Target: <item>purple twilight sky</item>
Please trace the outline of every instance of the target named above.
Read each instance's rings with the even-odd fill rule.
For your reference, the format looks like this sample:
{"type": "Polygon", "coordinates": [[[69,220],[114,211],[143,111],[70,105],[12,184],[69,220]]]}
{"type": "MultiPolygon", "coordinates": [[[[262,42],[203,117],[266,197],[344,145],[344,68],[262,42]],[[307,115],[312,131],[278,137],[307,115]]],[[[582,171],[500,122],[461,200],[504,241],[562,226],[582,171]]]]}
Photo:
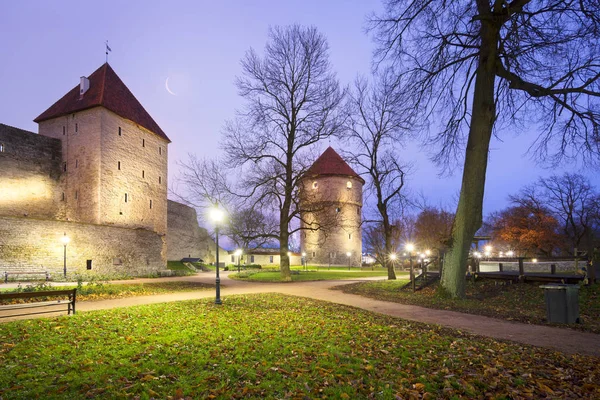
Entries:
{"type": "MultiPolygon", "coordinates": [[[[364,30],[366,16],[381,9],[380,0],[192,1],[106,1],[98,2],[64,1],[56,2],[23,0],[1,2],[0,47],[2,54],[0,69],[0,122],[36,132],[38,127],[32,120],[78,83],[80,76],[88,76],[105,61],[104,43],[107,39],[112,50],[108,62],[173,142],[169,148],[169,177],[171,183],[178,172],[177,161],[186,159],[189,152],[208,157],[218,154],[220,133],[225,120],[233,117],[235,109],[243,105],[234,87],[234,78],[241,72],[240,59],[251,46],[260,52],[266,43],[268,26],[296,23],[315,26],[329,39],[330,61],[342,84],[350,84],[357,73],[369,74],[374,44],[364,30]],[[170,90],[177,95],[168,93],[165,83],[168,77],[170,90]]],[[[542,176],[564,171],[581,171],[600,187],[596,171],[586,170],[576,165],[566,165],[560,171],[538,168],[525,152],[534,135],[515,136],[511,131],[500,131],[501,140],[493,139],[487,178],[484,214],[500,209],[507,205],[507,195],[542,176]]],[[[409,187],[414,192],[423,192],[431,205],[453,205],[460,187],[461,172],[457,170],[451,177],[438,178],[439,171],[428,159],[427,151],[416,144],[409,144],[403,153],[405,160],[415,162],[415,172],[410,176],[409,187]]]]}

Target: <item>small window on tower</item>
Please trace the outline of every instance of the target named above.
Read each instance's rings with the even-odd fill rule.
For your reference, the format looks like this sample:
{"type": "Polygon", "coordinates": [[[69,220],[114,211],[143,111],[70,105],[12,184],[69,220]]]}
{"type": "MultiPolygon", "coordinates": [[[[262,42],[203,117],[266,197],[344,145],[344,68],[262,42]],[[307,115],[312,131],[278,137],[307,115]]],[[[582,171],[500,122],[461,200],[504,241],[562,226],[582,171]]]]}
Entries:
{"type": "Polygon", "coordinates": [[[142,178],[145,178],[145,172],[146,171],[142,170],[142,178]]]}
{"type": "Polygon", "coordinates": [[[76,189],[75,194],[75,199],[78,199],[78,192],[76,189]]]}
{"type": "Polygon", "coordinates": [[[62,130],[63,135],[67,134],[66,133],[66,127],[64,126],[63,125],[62,130]]]}
{"type": "Polygon", "coordinates": [[[63,171],[66,172],[67,170],[67,163],[65,162],[63,162],[63,171]]]}
{"type": "Polygon", "coordinates": [[[118,129],[118,136],[122,136],[122,129],[120,126],[118,129]]]}
{"type": "Polygon", "coordinates": [[[352,183],[351,181],[347,181],[347,184],[346,185],[347,189],[351,189],[352,187],[352,183]]]}
{"type": "Polygon", "coordinates": [[[360,215],[360,207],[357,207],[357,215],[360,215]]]}
{"type": "Polygon", "coordinates": [[[339,207],[338,207],[334,210],[336,210],[336,213],[340,213],[341,212],[341,208],[339,207]]]}
{"type": "Polygon", "coordinates": [[[352,233],[348,234],[348,239],[351,240],[352,238],[352,234],[350,234],[352,233]]]}
{"type": "Polygon", "coordinates": [[[126,192],[124,198],[125,203],[129,202],[128,201],[128,195],[126,192]]]}
{"type": "Polygon", "coordinates": [[[75,132],[78,132],[78,125],[76,122],[75,127],[75,132]]]}
{"type": "Polygon", "coordinates": [[[0,143],[0,152],[4,152],[5,150],[4,144],[0,143]]]}
{"type": "Polygon", "coordinates": [[[159,154],[162,154],[162,147],[159,147],[159,154]]]}
{"type": "Polygon", "coordinates": [[[142,147],[145,147],[145,139],[142,139],[142,147]]]}
{"type": "Polygon", "coordinates": [[[316,257],[316,252],[312,252],[312,257],[316,257]]]}
{"type": "Polygon", "coordinates": [[[65,194],[66,193],[62,192],[61,199],[61,201],[65,201],[65,194]]]}
{"type": "Polygon", "coordinates": [[[150,200],[149,204],[149,208],[152,209],[152,204],[153,206],[152,201],[153,200],[150,200]]]}
{"type": "Polygon", "coordinates": [[[78,168],[78,159],[76,159],[75,169],[76,168],[78,168]]]}
{"type": "Polygon", "coordinates": [[[159,184],[163,183],[162,182],[162,177],[159,176],[159,184]]]}
{"type": "Polygon", "coordinates": [[[122,162],[118,161],[118,170],[121,170],[121,163],[122,162]]]}
{"type": "Polygon", "coordinates": [[[317,189],[318,187],[318,182],[314,181],[316,182],[313,182],[312,187],[313,189],[317,189]]]}

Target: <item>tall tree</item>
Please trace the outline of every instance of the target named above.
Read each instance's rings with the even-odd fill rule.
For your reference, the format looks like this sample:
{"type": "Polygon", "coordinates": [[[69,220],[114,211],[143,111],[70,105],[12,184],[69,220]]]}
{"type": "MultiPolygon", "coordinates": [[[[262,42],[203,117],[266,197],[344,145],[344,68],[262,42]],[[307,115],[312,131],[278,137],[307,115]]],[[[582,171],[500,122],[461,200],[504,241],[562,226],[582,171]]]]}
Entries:
{"type": "Polygon", "coordinates": [[[269,30],[269,38],[262,57],[251,48],[241,61],[243,73],[236,81],[239,94],[247,101],[244,109],[239,111],[235,120],[227,124],[222,145],[227,155],[226,165],[237,170],[242,194],[252,206],[277,215],[279,224],[276,236],[280,246],[282,280],[291,280],[288,252],[290,235],[299,228],[292,223],[299,217],[298,192],[299,183],[307,167],[304,161],[311,158],[310,150],[319,141],[332,135],[341,129],[342,121],[337,109],[343,99],[343,93],[329,63],[327,40],[315,28],[294,25],[285,27],[274,27],[269,30]]]}
{"type": "Polygon", "coordinates": [[[387,268],[389,280],[396,279],[393,263],[388,256],[396,250],[397,226],[391,221],[391,215],[400,209],[405,201],[405,177],[410,167],[400,162],[399,153],[393,149],[399,145],[411,124],[411,110],[401,107],[395,87],[396,82],[389,69],[375,76],[375,81],[370,85],[365,78],[356,78],[354,90],[349,92],[347,107],[346,129],[343,136],[349,144],[350,150],[345,153],[351,163],[358,166],[361,174],[367,178],[366,190],[376,200],[377,217],[369,222],[377,223],[371,234],[381,231],[384,246],[378,251],[379,261],[387,268]]]}
{"type": "Polygon", "coordinates": [[[371,25],[379,45],[375,62],[389,61],[397,70],[405,100],[413,103],[426,121],[441,118],[442,130],[429,138],[441,148],[434,160],[443,164],[457,159],[464,148],[464,164],[461,190],[442,278],[442,285],[452,297],[464,297],[467,257],[474,234],[481,227],[483,198],[490,140],[497,122],[533,121],[538,123],[539,135],[533,146],[539,156],[554,163],[578,155],[597,162],[600,151],[600,53],[598,44],[600,37],[600,3],[596,0],[454,0],[384,0],[385,10],[382,15],[371,18],[371,25]]]}
{"type": "Polygon", "coordinates": [[[415,235],[416,243],[419,249],[430,249],[434,251],[439,255],[446,250],[451,234],[454,215],[446,210],[434,207],[427,207],[418,214],[415,224],[415,235]]]}

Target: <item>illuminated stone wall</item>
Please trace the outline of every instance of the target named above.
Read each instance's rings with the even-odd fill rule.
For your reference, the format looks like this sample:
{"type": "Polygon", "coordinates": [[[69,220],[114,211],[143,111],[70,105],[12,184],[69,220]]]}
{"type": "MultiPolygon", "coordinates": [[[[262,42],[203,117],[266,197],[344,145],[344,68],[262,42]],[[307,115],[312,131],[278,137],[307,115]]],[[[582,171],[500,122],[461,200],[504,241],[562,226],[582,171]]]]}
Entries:
{"type": "Polygon", "coordinates": [[[103,274],[114,273],[132,275],[145,275],[155,273],[166,268],[165,240],[164,236],[145,229],[130,229],[74,222],[40,220],[24,218],[0,217],[0,273],[7,271],[16,271],[47,270],[53,273],[63,273],[63,253],[64,249],[61,238],[65,232],[71,240],[67,246],[67,272],[86,271],[86,260],[92,260],[92,271],[103,274]]]}
{"type": "Polygon", "coordinates": [[[62,155],[60,141],[46,137],[40,136],[31,132],[0,124],[0,215],[37,217],[38,218],[59,218],[64,217],[64,211],[60,204],[61,196],[60,184],[62,155]]]}
{"type": "MultiPolygon", "coordinates": [[[[196,211],[192,208],[183,204],[169,200],[168,205],[167,251],[167,256],[168,260],[179,260],[190,257],[195,258],[200,258],[207,263],[214,263],[216,246],[214,241],[209,235],[206,229],[199,226],[196,211]]],[[[220,263],[226,262],[229,258],[228,253],[221,248],[219,252],[220,263]]]]}
{"type": "Polygon", "coordinates": [[[305,222],[317,222],[320,229],[314,231],[306,230],[301,231],[301,251],[306,253],[307,263],[311,265],[344,265],[361,266],[362,248],[361,220],[362,200],[362,182],[357,178],[341,176],[321,176],[311,179],[303,179],[301,188],[302,208],[318,210],[314,212],[304,213],[303,218],[305,222]],[[350,257],[346,254],[350,252],[350,257]]]}

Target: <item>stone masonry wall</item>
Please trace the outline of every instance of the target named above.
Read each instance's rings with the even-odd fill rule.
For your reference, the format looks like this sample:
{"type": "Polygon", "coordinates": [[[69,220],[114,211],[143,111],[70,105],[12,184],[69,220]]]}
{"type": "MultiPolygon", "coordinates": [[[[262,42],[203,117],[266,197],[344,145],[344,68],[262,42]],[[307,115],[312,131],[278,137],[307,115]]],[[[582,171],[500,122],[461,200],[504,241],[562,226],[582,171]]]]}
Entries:
{"type": "Polygon", "coordinates": [[[362,182],[355,178],[339,176],[323,176],[312,179],[303,180],[301,189],[304,209],[308,203],[312,203],[320,211],[313,213],[305,213],[302,218],[308,222],[316,220],[324,224],[324,228],[315,231],[303,230],[301,234],[301,251],[306,253],[307,263],[321,265],[345,265],[360,266],[362,254],[361,212],[362,206],[362,182]],[[347,253],[351,254],[349,258],[347,253]]]}
{"type": "Polygon", "coordinates": [[[46,270],[56,273],[63,273],[63,244],[61,240],[65,232],[70,239],[67,248],[67,273],[86,271],[86,260],[92,260],[92,271],[103,274],[114,273],[132,275],[143,275],[155,273],[166,268],[166,255],[163,251],[165,244],[165,237],[146,229],[129,229],[81,223],[23,218],[0,217],[0,273],[5,271],[46,270]]]}
{"type": "MultiPolygon", "coordinates": [[[[216,246],[214,241],[209,235],[206,229],[199,226],[197,216],[195,209],[183,204],[174,201],[168,200],[168,217],[167,240],[167,260],[179,260],[190,257],[195,258],[200,258],[207,263],[213,263],[215,260],[215,250],[216,246]]],[[[226,251],[220,249],[219,255],[221,263],[228,259],[228,255],[226,251]]]]}
{"type": "Polygon", "coordinates": [[[6,125],[0,124],[0,215],[41,217],[42,218],[56,218],[62,215],[59,205],[59,190],[61,171],[61,145],[60,141],[6,125]]]}
{"type": "Polygon", "coordinates": [[[101,131],[100,107],[90,109],[59,117],[39,123],[39,134],[61,140],[63,157],[61,168],[63,172],[61,179],[61,189],[57,194],[66,211],[66,218],[71,221],[85,222],[97,224],[101,222],[99,218],[100,155],[101,131]]]}

